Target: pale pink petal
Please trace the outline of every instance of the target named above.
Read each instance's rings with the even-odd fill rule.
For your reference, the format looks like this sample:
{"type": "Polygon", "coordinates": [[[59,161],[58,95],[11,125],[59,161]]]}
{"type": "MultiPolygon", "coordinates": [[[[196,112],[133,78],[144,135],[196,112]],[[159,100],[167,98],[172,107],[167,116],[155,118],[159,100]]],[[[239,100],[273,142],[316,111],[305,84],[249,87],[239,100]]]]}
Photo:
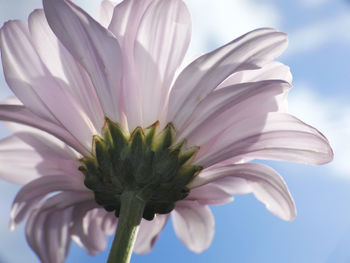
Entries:
{"type": "Polygon", "coordinates": [[[120,97],[122,69],[120,48],[117,40],[111,33],[92,18],[85,12],[69,0],[43,0],[45,14],[48,22],[51,28],[57,37],[78,62],[81,63],[88,73],[96,90],[100,101],[106,116],[117,122],[120,122],[121,111],[120,106],[120,97]]]}
{"type": "Polygon", "coordinates": [[[99,131],[103,125],[104,119],[104,115],[95,90],[88,75],[82,66],[78,64],[64,46],[59,42],[57,38],[53,33],[48,24],[43,9],[37,9],[29,17],[28,24],[35,48],[43,62],[53,76],[58,78],[66,83],[68,90],[79,104],[84,110],[92,121],[96,130],[99,131]]]}
{"type": "MultiPolygon", "coordinates": [[[[26,144],[20,148],[25,150],[26,152],[34,157],[38,156],[38,161],[33,163],[34,170],[38,172],[40,176],[47,175],[69,174],[71,176],[81,177],[82,173],[78,169],[81,164],[77,160],[82,157],[79,155],[69,147],[55,138],[43,132],[38,132],[34,129],[21,132],[17,132],[13,135],[26,144]]],[[[13,155],[12,164],[15,167],[21,161],[13,155]]],[[[27,174],[33,171],[27,170],[27,174]]]]}
{"type": "Polygon", "coordinates": [[[261,69],[255,70],[251,70],[243,71],[242,74],[243,72],[242,82],[247,82],[267,80],[282,80],[287,82],[290,83],[292,82],[292,75],[289,67],[279,62],[274,61],[265,65],[261,69]]]}
{"type": "MultiPolygon", "coordinates": [[[[71,232],[72,232],[72,240],[85,250],[91,255],[95,255],[100,252],[106,249],[107,240],[109,233],[104,232],[105,222],[105,218],[108,214],[112,214],[114,217],[113,213],[108,213],[102,208],[96,208],[97,204],[87,203],[76,208],[73,215],[74,221],[71,232]]],[[[117,219],[116,219],[112,227],[115,232],[117,219]]]]}
{"type": "Polygon", "coordinates": [[[5,100],[0,101],[0,105],[22,105],[23,107],[23,103],[15,96],[10,96],[4,99],[5,100]]]}
{"type": "Polygon", "coordinates": [[[47,160],[54,159],[55,162],[60,162],[65,163],[65,166],[69,166],[66,168],[78,168],[79,164],[78,159],[82,157],[63,142],[51,135],[37,129],[22,125],[15,124],[11,123],[6,123],[6,126],[10,128],[18,138],[28,145],[32,147],[43,159],[47,160]],[[72,164],[68,165],[69,162],[72,162],[72,164]]]}
{"type": "Polygon", "coordinates": [[[115,5],[114,3],[108,0],[103,0],[100,5],[97,12],[96,17],[95,19],[103,26],[107,29],[112,19],[113,14],[115,5]]]}
{"type": "Polygon", "coordinates": [[[293,220],[296,215],[296,210],[294,202],[290,193],[282,177],[270,167],[261,164],[251,163],[244,164],[240,164],[220,167],[209,168],[204,170],[192,181],[188,187],[198,189],[206,186],[206,184],[213,185],[231,194],[242,194],[253,193],[258,200],[265,204],[266,208],[272,213],[285,220],[293,220]]]}
{"type": "MultiPolygon", "coordinates": [[[[197,201],[199,204],[206,205],[213,205],[224,204],[233,201],[233,199],[232,194],[215,185],[204,185],[202,186],[197,188],[191,189],[190,193],[189,194],[186,198],[185,200],[197,201]]],[[[191,184],[194,183],[193,181],[191,184]]]]}
{"type": "Polygon", "coordinates": [[[27,240],[32,249],[34,250],[42,262],[47,263],[63,263],[66,255],[70,240],[70,227],[72,220],[73,207],[81,205],[91,200],[91,193],[85,192],[70,192],[66,191],[55,195],[47,199],[39,206],[33,210],[26,224],[26,234],[27,240]]]}
{"type": "Polygon", "coordinates": [[[171,213],[175,232],[179,239],[191,250],[197,253],[201,252],[209,247],[213,238],[215,230],[215,223],[214,218],[210,210],[207,206],[198,204],[197,202],[187,201],[178,201],[175,208],[171,213]]]}
{"type": "MultiPolygon", "coordinates": [[[[90,192],[84,185],[83,180],[83,176],[78,177],[76,176],[71,176],[68,174],[62,174],[58,175],[44,176],[34,180],[22,187],[16,196],[15,200],[14,200],[10,216],[10,229],[15,229],[17,225],[23,221],[32,211],[45,196],[51,193],[58,191],[71,191],[86,192],[90,192]]],[[[94,194],[90,193],[92,198],[94,194]]]]}
{"type": "Polygon", "coordinates": [[[263,81],[238,84],[217,90],[208,95],[197,107],[184,126],[178,133],[178,140],[186,138],[191,145],[202,145],[210,139],[226,129],[233,124],[245,119],[270,112],[277,111],[283,111],[285,107],[286,95],[291,86],[286,82],[278,80],[263,81]]]}
{"type": "Polygon", "coordinates": [[[168,220],[169,215],[163,215],[157,214],[155,218],[151,221],[145,220],[143,219],[141,222],[140,227],[135,244],[134,251],[135,253],[140,254],[144,254],[150,252],[159,236],[166,223],[168,220]]]}
{"type": "Polygon", "coordinates": [[[217,88],[218,89],[229,86],[241,83],[252,82],[262,81],[267,80],[282,80],[291,84],[292,80],[292,75],[289,67],[279,62],[274,61],[267,64],[262,67],[262,68],[254,70],[246,70],[238,72],[233,74],[222,82],[217,88]]]}
{"type": "Polygon", "coordinates": [[[6,123],[6,126],[12,130],[15,134],[0,141],[0,169],[0,177],[13,183],[25,184],[32,180],[44,175],[70,174],[76,176],[82,174],[78,171],[79,163],[77,160],[80,156],[63,142],[48,134],[37,129],[22,125],[10,123],[6,123]]]}
{"type": "Polygon", "coordinates": [[[95,255],[100,252],[96,247],[98,247],[99,246],[94,243],[94,238],[90,236],[91,237],[87,236],[87,234],[86,227],[83,227],[83,219],[85,215],[90,209],[94,209],[96,206],[91,203],[86,203],[88,204],[80,205],[81,206],[75,208],[73,216],[74,218],[73,225],[71,231],[72,235],[71,237],[74,242],[88,253],[91,255],[95,255]]]}
{"type": "Polygon", "coordinates": [[[72,207],[67,209],[59,210],[53,209],[44,211],[38,210],[32,213],[28,220],[26,227],[26,234],[27,240],[32,249],[36,252],[42,263],[64,263],[70,243],[70,235],[69,230],[72,219],[72,207]]]}
{"type": "Polygon", "coordinates": [[[82,204],[88,202],[92,202],[96,204],[93,193],[90,191],[65,191],[63,192],[59,192],[59,193],[48,198],[40,207],[41,210],[48,210],[53,207],[57,209],[63,209],[74,206],[82,204]]]}
{"type": "Polygon", "coordinates": [[[242,160],[263,159],[300,162],[310,164],[322,164],[331,161],[333,157],[333,153],[328,141],[323,135],[314,128],[302,122],[296,118],[288,114],[276,112],[254,117],[237,122],[217,136],[203,145],[198,152],[196,163],[201,163],[206,165],[206,167],[227,160],[231,163],[234,163],[242,160]]]}
{"type": "Polygon", "coordinates": [[[55,123],[51,122],[39,117],[31,112],[23,106],[19,105],[0,105],[0,120],[5,121],[14,122],[30,126],[46,132],[54,136],[64,142],[83,155],[90,155],[90,148],[85,147],[76,139],[68,132],[63,128],[55,123]]]}
{"type": "Polygon", "coordinates": [[[110,235],[115,234],[117,225],[118,219],[113,212],[106,212],[104,216],[101,224],[101,228],[104,233],[108,235],[110,235]]]}
{"type": "MultiPolygon", "coordinates": [[[[122,38],[122,46],[127,47],[129,43],[133,46],[138,28],[141,20],[145,12],[148,7],[154,0],[126,0],[118,4],[114,10],[111,22],[109,26],[109,30],[119,39],[122,38]]],[[[132,46],[131,50],[134,48],[132,46]]]]}
{"type": "Polygon", "coordinates": [[[6,80],[13,91],[26,107],[38,115],[62,126],[86,147],[91,149],[91,136],[96,133],[90,119],[71,95],[68,91],[67,85],[61,80],[52,76],[38,55],[33,44],[26,24],[21,21],[10,21],[5,24],[1,31],[1,47],[3,51],[3,64],[6,80]],[[35,107],[40,104],[40,108],[35,107]]]}
{"type": "Polygon", "coordinates": [[[2,175],[9,180],[14,180],[20,183],[24,184],[40,176],[46,175],[69,174],[72,176],[81,176],[81,172],[78,171],[79,163],[77,159],[79,157],[70,148],[56,140],[51,136],[39,132],[37,133],[29,132],[17,132],[12,136],[5,139],[0,143],[0,151],[4,153],[1,160],[4,171],[2,175]],[[9,177],[12,173],[14,177],[9,177]],[[44,137],[39,136],[44,134],[44,137]]]}
{"type": "Polygon", "coordinates": [[[134,54],[136,34],[141,20],[146,10],[153,0],[125,0],[115,7],[112,19],[108,29],[118,38],[122,51],[123,66],[124,72],[122,77],[123,89],[123,105],[127,119],[130,132],[136,127],[142,123],[142,110],[141,91],[143,83],[139,83],[135,62],[135,54],[134,54]]]}
{"type": "Polygon", "coordinates": [[[176,128],[181,127],[198,104],[213,90],[223,81],[229,76],[235,72],[251,69],[256,69],[270,62],[279,55],[285,49],[287,42],[286,34],[270,29],[258,29],[247,34],[212,52],[202,56],[186,67],[177,79],[171,91],[169,103],[168,120],[173,122],[176,128]]]}
{"type": "Polygon", "coordinates": [[[86,231],[86,235],[90,237],[89,240],[93,241],[95,249],[98,251],[102,251],[106,249],[107,243],[107,237],[106,233],[102,230],[102,223],[105,216],[107,212],[102,208],[95,208],[95,209],[88,211],[86,215],[84,216],[82,224],[86,231]]]}
{"type": "Polygon", "coordinates": [[[43,240],[44,232],[45,231],[43,227],[46,222],[46,217],[47,213],[43,214],[44,215],[40,214],[40,213],[39,209],[36,209],[31,215],[26,224],[26,235],[27,241],[30,246],[39,258],[41,262],[49,262],[49,257],[47,249],[45,240],[43,240]],[[44,249],[41,248],[46,248],[44,249]]]}
{"type": "MultiPolygon", "coordinates": [[[[61,140],[42,130],[25,125],[14,122],[3,122],[8,129],[14,133],[16,133],[16,137],[20,137],[20,139],[30,145],[41,155],[45,157],[49,154],[53,153],[59,156],[64,159],[72,160],[76,161],[78,159],[82,156],[72,148],[67,145],[66,143],[61,140]],[[42,149],[47,149],[47,151],[42,152],[42,149]]],[[[21,106],[20,101],[16,97],[10,96],[0,103],[0,105],[4,104],[21,106]]]]}
{"type": "Polygon", "coordinates": [[[34,179],[38,178],[40,175],[36,169],[36,166],[42,161],[42,157],[37,153],[31,147],[15,136],[10,136],[0,141],[0,175],[1,179],[5,180],[12,183],[19,184],[25,184],[34,179]]]}
{"type": "Polygon", "coordinates": [[[72,208],[69,208],[62,211],[56,211],[49,216],[48,221],[45,225],[45,239],[48,244],[48,250],[50,257],[50,263],[59,262],[64,262],[68,252],[71,240],[70,235],[70,226],[72,219],[72,208]]]}
{"type": "Polygon", "coordinates": [[[12,90],[21,101],[37,115],[46,119],[56,122],[56,120],[47,108],[45,104],[35,92],[33,88],[37,85],[41,85],[39,78],[45,75],[41,61],[31,43],[27,25],[24,21],[9,21],[1,28],[0,37],[1,56],[5,79],[12,90]]]}
{"type": "Polygon", "coordinates": [[[155,0],[148,8],[143,16],[137,32],[135,47],[135,63],[141,87],[143,125],[148,126],[160,119],[160,115],[164,115],[164,108],[167,102],[167,96],[174,77],[175,71],[180,65],[187,50],[190,41],[191,31],[191,20],[189,12],[187,8],[182,0],[155,0]]]}

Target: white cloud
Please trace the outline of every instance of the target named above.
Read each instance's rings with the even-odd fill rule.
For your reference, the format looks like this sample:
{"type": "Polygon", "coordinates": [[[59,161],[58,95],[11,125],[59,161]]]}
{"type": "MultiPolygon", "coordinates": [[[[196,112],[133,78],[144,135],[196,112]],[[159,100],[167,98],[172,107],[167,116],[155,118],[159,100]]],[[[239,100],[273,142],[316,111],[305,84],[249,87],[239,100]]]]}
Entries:
{"type": "Polygon", "coordinates": [[[321,47],[326,44],[330,42],[341,42],[350,43],[350,36],[348,33],[348,28],[350,28],[350,14],[347,12],[343,12],[324,20],[318,21],[308,25],[302,27],[298,30],[293,33],[289,34],[289,46],[287,51],[286,56],[291,56],[296,54],[314,50],[321,47]]]}
{"type": "Polygon", "coordinates": [[[280,15],[278,9],[269,3],[251,0],[222,0],[218,1],[208,0],[185,0],[191,12],[193,23],[193,31],[191,47],[189,53],[193,56],[200,52],[205,52],[214,47],[218,47],[249,31],[259,27],[279,27],[280,21],[280,15]]]}
{"type": "Polygon", "coordinates": [[[340,98],[332,97],[324,97],[314,91],[306,84],[301,83],[294,85],[295,87],[291,92],[289,98],[289,111],[302,120],[320,130],[329,140],[333,148],[335,155],[333,162],[327,166],[337,174],[350,178],[350,105],[345,101],[340,98]]]}

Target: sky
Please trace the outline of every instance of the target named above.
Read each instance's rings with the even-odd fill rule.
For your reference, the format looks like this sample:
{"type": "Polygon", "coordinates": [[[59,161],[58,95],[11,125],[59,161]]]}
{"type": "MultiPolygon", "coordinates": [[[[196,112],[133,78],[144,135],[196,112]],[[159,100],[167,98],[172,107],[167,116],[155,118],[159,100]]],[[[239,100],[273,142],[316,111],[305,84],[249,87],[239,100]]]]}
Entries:
{"type": "MultiPolygon", "coordinates": [[[[248,31],[258,27],[274,27],[289,34],[289,48],[279,60],[290,66],[293,76],[293,88],[289,95],[289,111],[302,120],[316,127],[328,137],[336,154],[333,163],[322,166],[310,166],[280,162],[264,162],[274,168],[284,177],[295,200],[298,212],[297,218],[292,222],[285,222],[269,213],[252,195],[235,196],[235,201],[227,205],[212,207],[216,222],[216,233],[211,247],[200,255],[191,252],[176,238],[170,221],[163,231],[152,252],[146,255],[134,255],[132,262],[140,263],[153,262],[232,262],[243,263],[247,262],[288,263],[345,263],[350,261],[350,159],[350,68],[348,64],[350,54],[350,1],[342,0],[296,0],[292,1],[278,0],[183,0],[188,4],[193,20],[193,32],[192,41],[187,58],[212,50],[248,31]]],[[[0,181],[0,263],[39,262],[26,243],[23,225],[13,232],[8,231],[8,217],[12,201],[19,187],[0,181]]],[[[41,0],[0,0],[0,25],[10,19],[25,19],[32,9],[41,7],[41,0]]],[[[107,252],[91,257],[77,246],[73,244],[66,262],[106,262],[107,252]]],[[[98,0],[76,1],[92,14],[99,3],[98,0]]],[[[0,73],[0,100],[11,94],[0,73]]],[[[0,131],[1,138],[10,134],[2,125],[0,131]]]]}

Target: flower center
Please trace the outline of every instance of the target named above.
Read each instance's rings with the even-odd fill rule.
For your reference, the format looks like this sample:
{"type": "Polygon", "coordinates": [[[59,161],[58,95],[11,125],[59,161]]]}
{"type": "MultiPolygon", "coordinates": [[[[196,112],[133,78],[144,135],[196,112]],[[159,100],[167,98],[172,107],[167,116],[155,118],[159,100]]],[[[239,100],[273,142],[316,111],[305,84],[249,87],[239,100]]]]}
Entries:
{"type": "Polygon", "coordinates": [[[170,123],[158,134],[157,130],[160,122],[157,122],[145,129],[138,127],[134,130],[130,136],[126,135],[118,124],[106,119],[102,132],[102,137],[94,136],[93,141],[93,145],[92,156],[80,158],[81,165],[78,169],[83,172],[85,176],[84,184],[94,192],[96,202],[108,211],[115,211],[115,215],[119,218],[120,206],[120,197],[123,192],[128,191],[134,191],[138,197],[146,203],[143,216],[146,220],[152,220],[156,213],[161,214],[166,214],[172,211],[176,202],[185,198],[188,194],[189,190],[186,186],[202,169],[202,167],[191,165],[191,157],[197,152],[199,148],[195,147],[185,152],[183,151],[184,141],[178,144],[174,145],[173,141],[174,129],[170,123]]]}

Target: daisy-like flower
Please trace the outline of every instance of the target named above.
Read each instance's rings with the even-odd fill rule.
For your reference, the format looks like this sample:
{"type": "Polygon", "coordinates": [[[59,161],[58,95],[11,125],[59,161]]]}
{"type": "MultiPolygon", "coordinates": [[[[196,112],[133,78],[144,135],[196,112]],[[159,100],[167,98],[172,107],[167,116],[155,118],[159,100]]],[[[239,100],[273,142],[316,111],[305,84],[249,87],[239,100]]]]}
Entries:
{"type": "Polygon", "coordinates": [[[126,0],[117,5],[103,0],[97,18],[93,18],[69,0],[43,0],[44,10],[35,10],[27,21],[9,21],[2,27],[0,35],[1,56],[6,80],[16,97],[6,100],[0,107],[0,117],[14,133],[0,142],[0,175],[4,180],[24,185],[15,198],[10,218],[11,230],[26,218],[26,236],[29,244],[43,263],[64,262],[71,240],[93,255],[105,249],[107,236],[117,232],[109,262],[127,262],[130,255],[120,256],[123,246],[131,246],[139,223],[140,227],[134,249],[137,254],[150,251],[166,222],[171,215],[176,234],[191,251],[200,252],[209,247],[214,234],[214,218],[208,206],[227,203],[233,200],[232,195],[252,193],[274,214],[285,220],[292,220],[296,214],[295,205],[284,181],[276,171],[262,164],[248,162],[255,159],[290,161],[312,164],[321,164],[331,161],[333,154],[327,139],[315,129],[287,113],[286,96],[291,86],[292,78],[288,67],[273,60],[286,48],[287,38],[285,34],[269,28],[254,30],[211,52],[201,56],[179,70],[190,40],[191,30],[190,14],[182,0],[126,0]]]}

